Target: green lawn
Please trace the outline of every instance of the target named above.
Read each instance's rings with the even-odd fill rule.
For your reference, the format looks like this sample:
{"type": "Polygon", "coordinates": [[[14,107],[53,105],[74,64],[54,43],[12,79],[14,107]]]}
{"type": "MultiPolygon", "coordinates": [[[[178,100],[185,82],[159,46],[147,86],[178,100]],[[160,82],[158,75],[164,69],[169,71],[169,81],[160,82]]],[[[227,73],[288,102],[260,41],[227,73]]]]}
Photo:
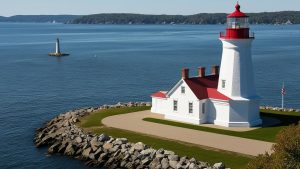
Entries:
{"type": "Polygon", "coordinates": [[[299,113],[291,112],[269,111],[271,110],[261,110],[261,116],[274,118],[279,119],[282,123],[272,126],[259,128],[254,130],[242,132],[232,131],[201,126],[183,123],[166,120],[160,119],[150,118],[146,118],[143,120],[150,122],[174,126],[202,131],[204,131],[221,134],[240,137],[259,140],[265,141],[274,142],[277,133],[282,129],[287,126],[291,124],[297,124],[300,120],[300,115],[299,113]]]}
{"type": "Polygon", "coordinates": [[[140,111],[147,110],[151,109],[150,108],[149,106],[142,106],[140,107],[131,107],[121,108],[105,109],[91,114],[82,118],[81,120],[80,127],[86,128],[95,127],[99,127],[103,126],[102,122],[102,118],[103,119],[107,117],[116,115],[123,114],[140,111]]]}
{"type": "Polygon", "coordinates": [[[236,169],[244,167],[252,158],[252,157],[226,151],[197,146],[198,145],[192,145],[188,143],[180,142],[156,137],[144,134],[112,128],[104,127],[101,120],[109,116],[134,112],[151,109],[149,107],[132,107],[128,108],[117,108],[98,111],[80,119],[81,123],[77,124],[87,130],[97,134],[105,133],[114,137],[122,137],[126,138],[131,142],[142,142],[152,147],[157,149],[162,148],[174,151],[179,155],[184,156],[193,157],[197,159],[197,160],[211,162],[209,163],[224,162],[229,168],[236,169]]]}

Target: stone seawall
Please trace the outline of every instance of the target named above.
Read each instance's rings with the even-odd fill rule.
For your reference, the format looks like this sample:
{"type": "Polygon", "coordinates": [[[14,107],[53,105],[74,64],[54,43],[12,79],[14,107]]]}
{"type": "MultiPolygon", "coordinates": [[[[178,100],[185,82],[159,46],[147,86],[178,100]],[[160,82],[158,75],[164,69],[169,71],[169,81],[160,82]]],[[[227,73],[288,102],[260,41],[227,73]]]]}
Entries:
{"type": "Polygon", "coordinates": [[[162,149],[157,150],[150,147],[141,142],[137,143],[131,143],[125,138],[114,138],[105,134],[97,135],[93,135],[84,131],[75,125],[79,121],[81,117],[88,115],[93,112],[103,109],[138,106],[149,106],[152,104],[147,102],[133,103],[119,103],[115,105],[105,105],[95,108],[90,108],[75,110],[61,114],[45,124],[42,128],[37,129],[35,135],[34,142],[37,147],[48,146],[48,153],[51,154],[60,153],[84,161],[87,165],[95,167],[115,168],[134,169],[212,169],[225,169],[224,163],[218,163],[211,165],[206,162],[198,161],[193,158],[183,157],[178,156],[174,152],[162,149]]]}

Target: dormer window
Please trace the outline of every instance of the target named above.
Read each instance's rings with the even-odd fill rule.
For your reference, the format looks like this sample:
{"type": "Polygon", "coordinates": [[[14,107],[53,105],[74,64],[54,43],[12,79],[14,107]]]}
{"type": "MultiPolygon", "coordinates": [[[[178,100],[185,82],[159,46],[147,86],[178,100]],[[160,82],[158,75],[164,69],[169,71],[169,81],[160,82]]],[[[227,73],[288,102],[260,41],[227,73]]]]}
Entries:
{"type": "Polygon", "coordinates": [[[183,86],[181,86],[181,93],[184,94],[185,94],[185,87],[183,86]]]}

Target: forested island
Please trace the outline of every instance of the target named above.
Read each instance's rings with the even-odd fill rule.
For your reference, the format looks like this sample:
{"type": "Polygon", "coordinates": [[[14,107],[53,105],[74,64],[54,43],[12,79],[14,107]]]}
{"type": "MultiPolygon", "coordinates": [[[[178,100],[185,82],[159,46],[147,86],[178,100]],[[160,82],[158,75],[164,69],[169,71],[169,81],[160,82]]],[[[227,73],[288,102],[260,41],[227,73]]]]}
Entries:
{"type": "Polygon", "coordinates": [[[75,19],[82,17],[81,15],[14,15],[16,16],[6,17],[1,16],[0,18],[0,22],[27,22],[44,23],[50,22],[57,23],[69,23],[71,22],[75,19]]]}
{"type": "MultiPolygon", "coordinates": [[[[108,14],[80,15],[18,15],[10,17],[0,17],[0,22],[52,22],[56,23],[77,24],[224,24],[226,21],[226,13],[201,13],[193,15],[148,15],[140,14],[118,13],[111,13],[113,14],[108,14]]],[[[251,17],[250,22],[252,24],[300,24],[300,11],[283,11],[281,12],[274,12],[252,13],[247,14],[251,17]]]]}
{"type": "MultiPolygon", "coordinates": [[[[99,14],[83,16],[74,20],[70,23],[77,24],[223,24],[226,22],[226,18],[227,14],[223,13],[216,13],[212,14],[208,13],[201,13],[193,15],[153,15],[131,14],[99,14]]],[[[281,12],[275,12],[253,13],[248,14],[251,18],[249,23],[256,24],[300,24],[300,11],[285,11],[281,12]]]]}

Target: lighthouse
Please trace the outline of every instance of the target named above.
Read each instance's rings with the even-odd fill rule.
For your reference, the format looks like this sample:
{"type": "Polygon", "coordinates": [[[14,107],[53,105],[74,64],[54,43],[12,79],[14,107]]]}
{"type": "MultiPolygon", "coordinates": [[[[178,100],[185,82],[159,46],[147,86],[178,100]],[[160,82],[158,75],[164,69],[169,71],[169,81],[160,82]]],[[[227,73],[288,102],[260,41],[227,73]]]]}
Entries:
{"type": "Polygon", "coordinates": [[[198,75],[190,77],[188,68],[182,69],[181,78],[177,84],[168,91],[159,91],[151,95],[152,101],[151,113],[163,114],[166,119],[195,124],[213,124],[226,127],[252,127],[262,124],[259,111],[259,105],[260,99],[257,95],[255,89],[251,50],[251,45],[254,38],[254,34],[250,32],[248,20],[248,16],[240,11],[240,5],[237,3],[235,12],[227,16],[227,27],[225,32],[220,34],[220,39],[223,45],[223,49],[221,67],[215,65],[211,67],[211,72],[207,73],[205,67],[200,66],[197,71],[198,75]]]}
{"type": "Polygon", "coordinates": [[[239,3],[234,8],[236,8],[234,12],[227,16],[227,26],[226,31],[220,33],[220,39],[223,45],[223,50],[220,71],[218,86],[218,91],[226,96],[231,98],[231,111],[229,121],[236,122],[236,126],[253,126],[261,124],[261,120],[259,116],[259,98],[256,92],[255,88],[251,49],[253,40],[255,39],[254,34],[250,32],[249,23],[249,17],[245,13],[241,12],[239,3]]]}
{"type": "Polygon", "coordinates": [[[59,38],[57,38],[56,45],[56,53],[58,54],[62,53],[60,51],[60,43],[59,38]]]}
{"type": "Polygon", "coordinates": [[[68,56],[70,55],[66,53],[62,53],[60,49],[60,41],[58,37],[56,40],[56,46],[55,44],[56,50],[55,48],[55,53],[51,53],[47,54],[50,56],[54,56],[58,57],[63,56],[68,56]]]}

